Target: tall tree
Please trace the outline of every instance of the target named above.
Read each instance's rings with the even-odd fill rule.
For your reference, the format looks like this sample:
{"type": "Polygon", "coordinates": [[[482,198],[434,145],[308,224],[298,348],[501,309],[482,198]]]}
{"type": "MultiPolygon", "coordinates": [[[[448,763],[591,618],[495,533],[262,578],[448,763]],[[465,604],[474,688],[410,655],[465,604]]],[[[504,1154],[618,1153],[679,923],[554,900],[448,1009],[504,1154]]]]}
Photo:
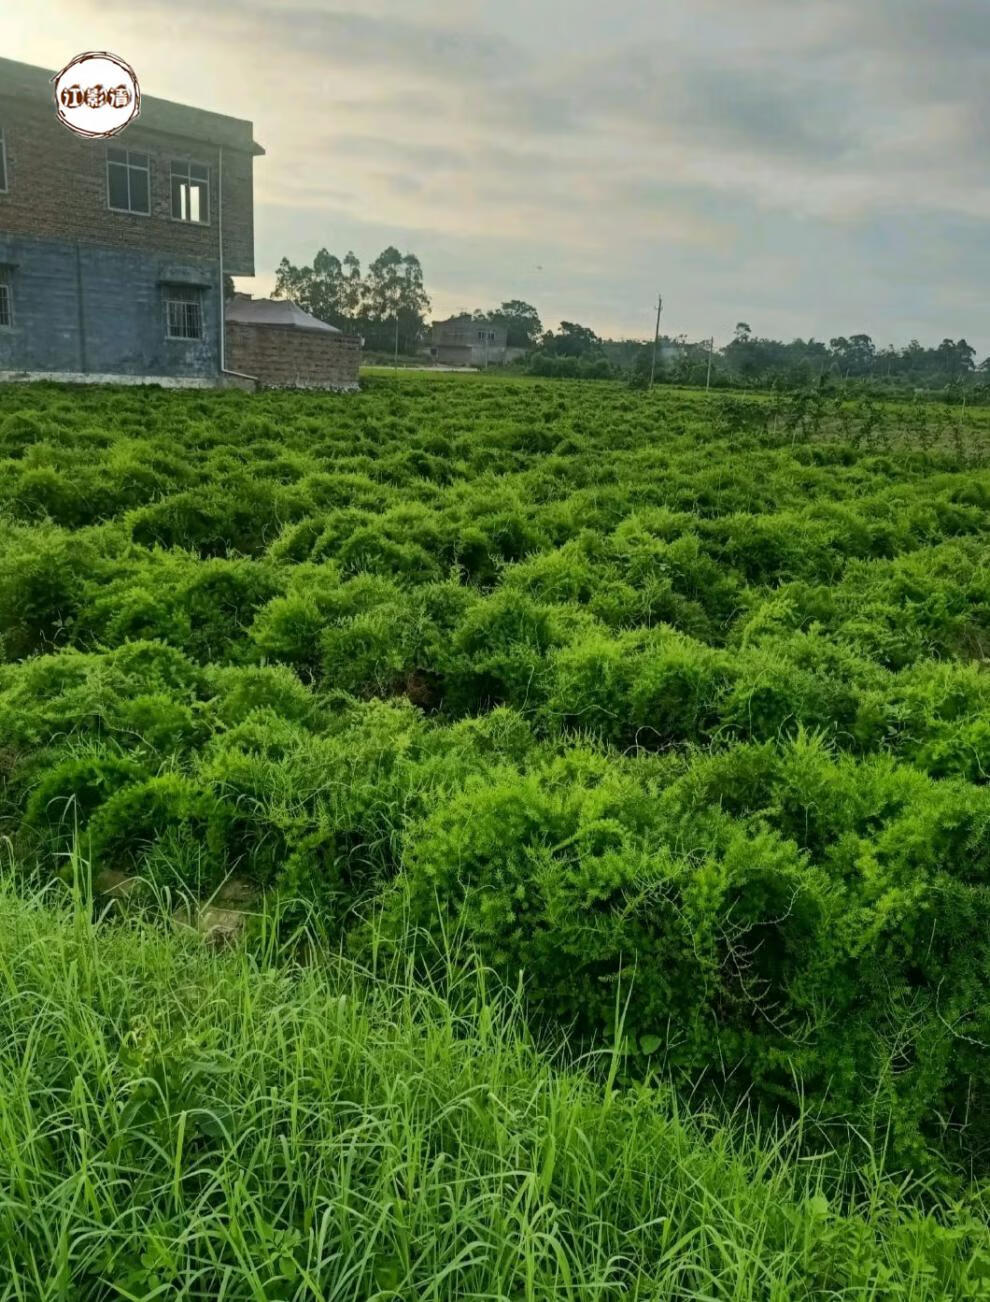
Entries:
{"type": "Polygon", "coordinates": [[[343,281],[342,288],[342,304],[348,318],[353,321],[359,317],[361,310],[364,293],[364,286],[361,273],[360,263],[354,252],[349,250],[343,259],[342,268],[343,281]]]}
{"type": "Polygon", "coordinates": [[[515,348],[532,349],[538,346],[542,333],[542,324],[536,308],[521,300],[506,300],[498,308],[488,311],[477,309],[470,313],[463,313],[476,321],[491,321],[505,326],[507,333],[507,346],[515,348]]]}
{"type": "Polygon", "coordinates": [[[291,299],[320,320],[339,326],[346,322],[347,314],[344,299],[344,280],[340,260],[324,248],[317,253],[312,266],[296,267],[284,257],[277,268],[274,296],[291,299]]]}
{"type": "Polygon", "coordinates": [[[588,357],[603,354],[602,341],[592,329],[573,322],[561,321],[559,331],[555,334],[549,331],[544,334],[542,340],[543,351],[549,355],[565,357],[588,357]]]}
{"type": "Polygon", "coordinates": [[[431,302],[424,289],[422,267],[417,257],[410,253],[403,255],[393,246],[389,246],[369,265],[365,283],[364,314],[371,323],[383,327],[389,322],[398,323],[399,347],[407,352],[412,349],[422,340],[426,314],[431,302]]]}
{"type": "Polygon", "coordinates": [[[284,257],[277,268],[274,296],[292,299],[318,318],[343,329],[361,333],[371,348],[389,350],[394,346],[396,317],[399,325],[399,346],[404,351],[413,351],[421,342],[424,330],[424,319],[431,303],[424,287],[422,266],[413,253],[402,254],[390,245],[369,265],[367,275],[363,277],[360,262],[352,250],[342,260],[324,248],[317,253],[311,266],[296,266],[284,257]]]}
{"type": "Polygon", "coordinates": [[[949,381],[953,382],[972,372],[974,368],[975,351],[964,338],[957,341],[945,338],[936,351],[941,363],[941,366],[949,381]]]}
{"type": "Polygon", "coordinates": [[[277,298],[286,298],[297,302],[308,293],[308,286],[313,269],[306,267],[298,267],[290,263],[287,257],[283,257],[276,270],[276,280],[273,296],[277,298]]]}
{"type": "Polygon", "coordinates": [[[849,337],[834,337],[829,342],[832,359],[845,377],[863,377],[872,373],[876,362],[876,350],[871,336],[864,334],[855,334],[849,337]]]}
{"type": "Polygon", "coordinates": [[[532,349],[538,344],[542,331],[542,324],[536,308],[522,300],[507,300],[491,315],[505,325],[507,329],[507,343],[509,347],[532,349]]]}
{"type": "Polygon", "coordinates": [[[429,305],[429,300],[424,291],[422,269],[417,257],[412,254],[403,255],[393,246],[388,246],[369,266],[365,286],[365,310],[370,317],[380,320],[387,319],[400,309],[424,312],[429,305]]]}

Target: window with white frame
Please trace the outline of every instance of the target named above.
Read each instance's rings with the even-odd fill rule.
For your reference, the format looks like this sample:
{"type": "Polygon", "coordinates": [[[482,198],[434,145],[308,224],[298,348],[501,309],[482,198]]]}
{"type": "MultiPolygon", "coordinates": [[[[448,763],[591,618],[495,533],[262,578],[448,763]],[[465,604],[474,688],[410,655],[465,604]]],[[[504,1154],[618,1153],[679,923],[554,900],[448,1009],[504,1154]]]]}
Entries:
{"type": "Polygon", "coordinates": [[[169,339],[184,340],[198,340],[203,338],[202,292],[198,287],[178,286],[167,286],[165,292],[166,335],[169,339]]]}
{"type": "Polygon", "coordinates": [[[111,210],[142,215],[150,215],[150,160],[147,154],[130,150],[107,147],[107,183],[108,205],[111,210]]]}
{"type": "Polygon", "coordinates": [[[171,214],[174,219],[187,222],[205,224],[209,222],[209,166],[200,163],[173,160],[171,164],[171,214]]]}
{"type": "Polygon", "coordinates": [[[0,193],[8,191],[7,159],[6,154],[5,138],[3,128],[0,128],[0,193]]]}
{"type": "Polygon", "coordinates": [[[0,328],[9,328],[13,326],[13,296],[12,287],[7,269],[0,265],[0,328]]]}

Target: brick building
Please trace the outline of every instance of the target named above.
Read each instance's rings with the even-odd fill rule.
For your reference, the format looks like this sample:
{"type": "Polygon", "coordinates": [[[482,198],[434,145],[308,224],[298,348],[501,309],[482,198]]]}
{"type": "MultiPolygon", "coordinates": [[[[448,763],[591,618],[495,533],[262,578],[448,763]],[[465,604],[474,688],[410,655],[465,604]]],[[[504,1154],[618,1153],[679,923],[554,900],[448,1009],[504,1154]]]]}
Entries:
{"type": "Polygon", "coordinates": [[[438,363],[449,365],[478,366],[482,367],[492,364],[503,364],[507,359],[507,328],[504,322],[477,319],[465,314],[434,323],[432,327],[430,353],[438,363]]]}
{"type": "Polygon", "coordinates": [[[219,383],[225,364],[223,296],[224,275],[254,275],[253,159],[264,152],[254,141],[250,122],[142,95],[140,116],[109,141],[80,139],[56,120],[48,71],[0,58],[0,378],[52,377],[206,385],[219,383]]]}
{"type": "Polygon", "coordinates": [[[245,294],[236,294],[226,305],[228,367],[255,378],[260,384],[273,387],[318,388],[350,391],[357,389],[362,340],[312,316],[292,301],[279,299],[254,299],[245,294]]]}

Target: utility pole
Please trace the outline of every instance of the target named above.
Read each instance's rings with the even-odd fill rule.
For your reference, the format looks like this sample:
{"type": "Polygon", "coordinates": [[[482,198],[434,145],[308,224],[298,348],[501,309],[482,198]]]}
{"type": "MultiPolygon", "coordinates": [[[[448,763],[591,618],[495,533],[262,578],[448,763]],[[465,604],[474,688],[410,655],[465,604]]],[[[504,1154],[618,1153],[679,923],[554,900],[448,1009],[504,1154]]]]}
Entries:
{"type": "Polygon", "coordinates": [[[658,294],[657,314],[652,356],[649,388],[652,389],[654,385],[659,329],[662,306],[662,295],[658,294]]]}
{"type": "Polygon", "coordinates": [[[712,359],[714,343],[714,338],[710,337],[710,342],[708,361],[706,384],[706,393],[710,388],[710,384],[712,364],[712,359]]]}
{"type": "Polygon", "coordinates": [[[394,358],[394,371],[397,377],[398,361],[399,326],[398,309],[398,305],[396,305],[395,314],[394,358]]]}

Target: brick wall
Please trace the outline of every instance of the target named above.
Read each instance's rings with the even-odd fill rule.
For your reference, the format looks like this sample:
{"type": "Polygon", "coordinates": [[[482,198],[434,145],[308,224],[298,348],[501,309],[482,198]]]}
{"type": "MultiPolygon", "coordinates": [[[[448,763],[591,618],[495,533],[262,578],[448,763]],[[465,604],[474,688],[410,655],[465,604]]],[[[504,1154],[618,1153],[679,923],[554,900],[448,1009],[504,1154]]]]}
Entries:
{"type": "Polygon", "coordinates": [[[350,390],[358,388],[358,371],[361,354],[361,342],[359,337],[287,326],[251,324],[228,321],[226,329],[226,363],[228,368],[257,378],[261,384],[277,387],[321,388],[350,390]]]}
{"type": "MultiPolygon", "coordinates": [[[[231,275],[254,275],[253,172],[253,155],[224,147],[223,152],[223,198],[224,270],[231,275]]],[[[211,173],[211,201],[212,197],[212,177],[211,173]]]]}
{"type": "MultiPolygon", "coordinates": [[[[140,118],[109,143],[111,147],[139,150],[150,155],[151,216],[110,211],[107,200],[106,141],[88,141],[74,135],[56,120],[52,107],[0,94],[0,124],[6,147],[8,191],[0,194],[0,233],[39,235],[137,250],[170,252],[180,258],[219,258],[217,198],[219,151],[216,145],[142,128],[140,118]],[[201,225],[174,220],[171,215],[170,166],[172,159],[202,162],[210,167],[210,223],[201,225]]],[[[253,156],[247,152],[225,147],[223,153],[223,198],[224,270],[233,275],[253,275],[253,156]]]]}

